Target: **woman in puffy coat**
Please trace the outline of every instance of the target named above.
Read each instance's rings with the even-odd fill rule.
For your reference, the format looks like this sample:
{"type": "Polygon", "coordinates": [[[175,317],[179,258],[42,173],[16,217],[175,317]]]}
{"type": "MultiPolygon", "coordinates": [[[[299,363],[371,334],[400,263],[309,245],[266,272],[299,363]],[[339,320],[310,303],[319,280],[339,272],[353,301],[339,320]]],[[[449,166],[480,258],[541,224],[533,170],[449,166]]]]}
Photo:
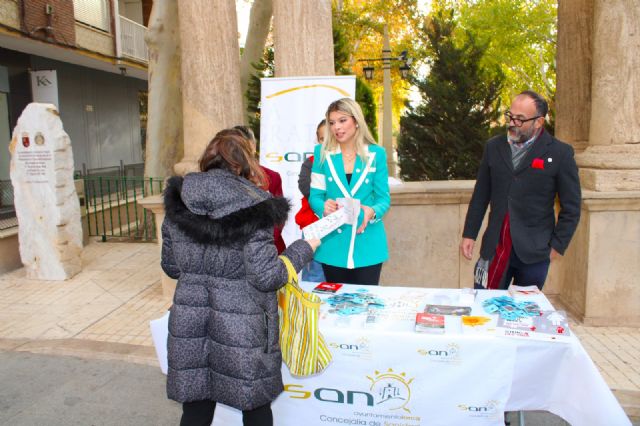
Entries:
{"type": "MultiPolygon", "coordinates": [[[[178,282],[169,319],[167,397],[184,404],[181,425],[210,425],[214,414],[215,402],[219,402],[243,410],[243,425],[272,425],[271,403],[283,390],[276,290],[285,284],[288,277],[286,266],[279,258],[274,244],[273,227],[286,221],[289,205],[285,198],[274,198],[261,188],[265,178],[253,155],[250,142],[235,130],[223,130],[209,143],[200,162],[201,172],[170,178],[164,196],[166,216],[162,228],[162,269],[178,282]]],[[[283,253],[298,271],[312,259],[319,240],[298,240],[291,244],[283,253]]]]}

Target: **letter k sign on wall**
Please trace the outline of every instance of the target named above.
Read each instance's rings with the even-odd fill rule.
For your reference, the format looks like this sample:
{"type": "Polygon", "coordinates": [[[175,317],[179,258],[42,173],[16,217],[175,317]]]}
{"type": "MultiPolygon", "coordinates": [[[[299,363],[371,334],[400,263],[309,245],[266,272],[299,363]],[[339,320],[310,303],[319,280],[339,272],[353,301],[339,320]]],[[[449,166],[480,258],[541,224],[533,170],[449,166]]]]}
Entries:
{"type": "Polygon", "coordinates": [[[57,77],[56,70],[41,70],[39,71],[30,71],[31,86],[33,97],[33,102],[54,104],[59,110],[57,77]]]}
{"type": "Polygon", "coordinates": [[[45,76],[37,76],[36,81],[36,85],[39,86],[49,86],[53,83],[45,76]]]}

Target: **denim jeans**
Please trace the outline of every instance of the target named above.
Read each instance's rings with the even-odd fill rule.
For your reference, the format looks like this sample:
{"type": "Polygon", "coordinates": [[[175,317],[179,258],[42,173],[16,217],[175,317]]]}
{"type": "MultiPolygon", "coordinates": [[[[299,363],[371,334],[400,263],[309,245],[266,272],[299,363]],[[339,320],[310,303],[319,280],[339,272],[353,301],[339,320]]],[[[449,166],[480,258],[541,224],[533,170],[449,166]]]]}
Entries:
{"type": "Polygon", "coordinates": [[[321,264],[315,260],[311,260],[302,270],[302,281],[315,282],[325,282],[325,276],[321,264]]]}
{"type": "Polygon", "coordinates": [[[523,286],[536,285],[541,291],[546,279],[550,264],[550,259],[531,264],[526,264],[522,262],[513,249],[512,249],[508,268],[506,272],[505,284],[507,288],[513,278],[513,284],[523,286]]]}

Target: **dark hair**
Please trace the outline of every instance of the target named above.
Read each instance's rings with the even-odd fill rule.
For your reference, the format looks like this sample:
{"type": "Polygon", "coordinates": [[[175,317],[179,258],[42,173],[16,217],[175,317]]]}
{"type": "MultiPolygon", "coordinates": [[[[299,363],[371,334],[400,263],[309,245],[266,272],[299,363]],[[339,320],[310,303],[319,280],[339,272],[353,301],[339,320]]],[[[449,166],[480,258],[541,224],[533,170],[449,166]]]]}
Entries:
{"type": "Polygon", "coordinates": [[[239,131],[245,138],[255,143],[256,139],[254,133],[250,127],[243,125],[237,125],[232,128],[233,129],[239,131]]]}
{"type": "Polygon", "coordinates": [[[526,96],[533,100],[535,104],[537,114],[542,117],[546,117],[548,110],[548,104],[546,100],[542,96],[535,92],[530,90],[526,90],[521,92],[518,96],[526,96]]]}
{"type": "Polygon", "coordinates": [[[317,126],[316,131],[317,132],[321,127],[326,125],[326,119],[322,119],[317,126]]]}
{"type": "Polygon", "coordinates": [[[204,172],[214,169],[224,169],[249,180],[258,186],[264,188],[268,186],[267,179],[262,169],[253,155],[253,144],[239,129],[226,129],[217,133],[207,146],[199,162],[200,171],[204,172]]]}

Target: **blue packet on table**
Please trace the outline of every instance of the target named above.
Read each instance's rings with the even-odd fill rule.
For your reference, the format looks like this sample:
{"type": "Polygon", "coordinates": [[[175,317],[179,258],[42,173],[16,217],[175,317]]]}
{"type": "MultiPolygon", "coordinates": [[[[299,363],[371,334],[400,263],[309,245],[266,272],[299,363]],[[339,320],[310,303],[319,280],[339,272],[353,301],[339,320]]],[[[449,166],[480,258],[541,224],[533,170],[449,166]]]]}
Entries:
{"type": "Polygon", "coordinates": [[[517,301],[508,296],[500,296],[484,300],[482,304],[484,311],[490,314],[498,313],[502,318],[513,321],[522,318],[540,315],[541,309],[535,302],[529,301],[517,301]]]}
{"type": "Polygon", "coordinates": [[[362,313],[366,311],[364,308],[360,307],[353,306],[349,306],[344,308],[337,311],[338,314],[343,316],[348,315],[353,315],[362,313]]]}
{"type": "Polygon", "coordinates": [[[370,308],[379,309],[384,308],[385,304],[381,298],[372,296],[367,289],[358,289],[356,293],[344,293],[331,296],[325,300],[332,308],[329,313],[336,313],[342,316],[355,315],[366,312],[370,308]]]}

